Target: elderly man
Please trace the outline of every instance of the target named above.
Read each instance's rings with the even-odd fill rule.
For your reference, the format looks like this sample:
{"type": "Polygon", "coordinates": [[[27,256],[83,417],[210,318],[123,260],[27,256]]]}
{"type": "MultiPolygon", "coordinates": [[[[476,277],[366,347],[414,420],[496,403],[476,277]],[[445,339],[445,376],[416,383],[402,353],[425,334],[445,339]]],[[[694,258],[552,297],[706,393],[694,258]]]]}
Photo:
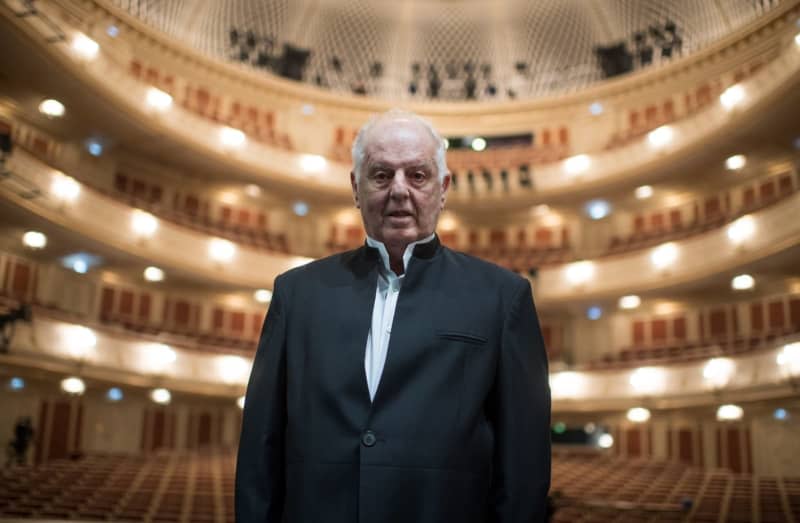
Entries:
{"type": "Polygon", "coordinates": [[[257,351],[246,397],[236,476],[236,509],[238,522],[379,523],[467,523],[544,521],[550,474],[549,416],[550,404],[546,355],[528,281],[508,271],[442,246],[434,232],[450,183],[442,137],[426,122],[411,113],[392,111],[375,118],[362,128],[353,147],[352,190],[368,235],[364,247],[320,260],[278,276],[257,351]]]}

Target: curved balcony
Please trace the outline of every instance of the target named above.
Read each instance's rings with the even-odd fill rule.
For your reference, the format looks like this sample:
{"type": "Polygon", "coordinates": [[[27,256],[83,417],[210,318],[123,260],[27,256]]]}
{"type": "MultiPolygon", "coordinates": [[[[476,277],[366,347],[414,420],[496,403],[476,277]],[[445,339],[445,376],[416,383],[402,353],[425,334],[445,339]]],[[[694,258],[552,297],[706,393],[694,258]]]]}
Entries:
{"type": "MultiPolygon", "coordinates": [[[[492,185],[478,183],[472,190],[455,190],[452,199],[454,207],[524,206],[543,199],[594,191],[606,185],[631,181],[646,172],[648,179],[656,179],[673,171],[690,158],[715,150],[708,143],[732,136],[746,128],[766,128],[773,113],[796,102],[800,49],[791,41],[793,29],[786,22],[796,16],[797,6],[789,6],[711,49],[654,72],[634,75],[575,95],[534,102],[499,104],[426,104],[415,109],[433,118],[443,130],[496,131],[506,133],[530,128],[530,121],[575,121],[577,104],[598,100],[613,104],[620,94],[629,95],[655,86],[674,91],[669,82],[684,72],[695,76],[703,66],[718,73],[721,68],[734,68],[737,61],[731,50],[743,45],[751,46],[752,53],[767,53],[773,58],[739,86],[748,94],[732,112],[717,103],[671,125],[671,143],[655,146],[643,139],[623,147],[582,157],[580,162],[546,165],[531,172],[527,184],[511,183],[504,191],[501,173],[489,172],[492,185]]],[[[142,55],[174,62],[199,79],[212,75],[219,85],[230,83],[233,91],[241,90],[251,97],[269,101],[284,111],[298,111],[287,117],[286,131],[295,143],[302,136],[312,147],[298,143],[297,148],[315,150],[328,140],[318,133],[330,121],[362,122],[370,112],[384,110],[382,104],[336,96],[277,79],[265,78],[233,66],[216,63],[175,45],[124,14],[97,3],[91,16],[98,29],[90,34],[101,40],[103,51],[91,60],[78,61],[66,42],[46,46],[46,53],[56,58],[73,78],[79,78],[90,90],[143,125],[151,135],[166,136],[182,148],[174,156],[186,158],[200,154],[233,168],[251,179],[268,179],[279,185],[299,190],[311,180],[319,191],[344,198],[348,196],[347,166],[330,162],[309,169],[302,156],[288,150],[247,141],[239,146],[223,145],[220,140],[221,125],[174,106],[163,114],[145,105],[149,86],[132,78],[127,69],[132,56],[142,55]],[[99,27],[111,22],[123,25],[126,30],[116,40],[99,35],[99,27]],[[299,110],[307,103],[315,104],[315,116],[306,119],[299,110]]],[[[41,39],[40,28],[22,19],[12,21],[34,41],[41,39]]],[[[56,12],[48,14],[71,31],[79,27],[56,12]]],[[[64,4],[78,11],[82,9],[65,0],[64,4]]],[[[109,121],[121,121],[111,114],[109,121]]]]}
{"type": "MultiPolygon", "coordinates": [[[[615,297],[632,292],[646,292],[699,280],[784,251],[800,244],[800,221],[794,219],[800,208],[800,192],[794,194],[758,212],[743,216],[728,226],[677,242],[670,242],[649,250],[638,251],[541,269],[534,285],[537,302],[543,305],[615,297]]],[[[212,238],[169,223],[159,222],[157,234],[147,240],[121,232],[129,230],[133,209],[88,188],[81,189],[78,202],[61,201],[50,195],[52,183],[65,176],[42,164],[26,153],[17,150],[7,161],[7,167],[14,176],[0,185],[1,194],[17,205],[62,226],[140,258],[145,258],[165,267],[180,267],[202,277],[254,288],[263,287],[285,270],[309,262],[308,258],[261,252],[250,248],[232,246],[235,260],[215,261],[208,255],[212,238]]]]}
{"type": "MultiPolygon", "coordinates": [[[[252,359],[238,356],[202,353],[179,348],[170,351],[169,358],[163,356],[164,347],[158,344],[102,330],[89,331],[82,325],[37,314],[32,324],[19,324],[8,353],[0,356],[4,364],[70,374],[80,370],[84,377],[139,386],[158,386],[167,381],[174,390],[224,396],[238,396],[245,387],[252,359]]],[[[687,363],[677,363],[628,369],[558,372],[551,374],[554,409],[561,412],[618,409],[641,403],[657,408],[712,404],[716,400],[709,392],[724,393],[727,400],[744,401],[789,395],[800,377],[797,356],[798,342],[771,346],[763,350],[727,359],[734,370],[722,377],[715,374],[710,379],[706,360],[687,363]]]]}

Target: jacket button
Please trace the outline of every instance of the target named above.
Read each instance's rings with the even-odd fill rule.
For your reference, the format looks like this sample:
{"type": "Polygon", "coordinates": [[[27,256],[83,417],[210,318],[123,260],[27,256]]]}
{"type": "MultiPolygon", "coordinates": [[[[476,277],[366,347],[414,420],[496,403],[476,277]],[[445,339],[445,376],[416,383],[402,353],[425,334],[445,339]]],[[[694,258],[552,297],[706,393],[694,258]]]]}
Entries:
{"type": "Polygon", "coordinates": [[[362,444],[367,447],[371,447],[375,445],[377,439],[373,431],[367,429],[362,435],[361,440],[362,444]]]}

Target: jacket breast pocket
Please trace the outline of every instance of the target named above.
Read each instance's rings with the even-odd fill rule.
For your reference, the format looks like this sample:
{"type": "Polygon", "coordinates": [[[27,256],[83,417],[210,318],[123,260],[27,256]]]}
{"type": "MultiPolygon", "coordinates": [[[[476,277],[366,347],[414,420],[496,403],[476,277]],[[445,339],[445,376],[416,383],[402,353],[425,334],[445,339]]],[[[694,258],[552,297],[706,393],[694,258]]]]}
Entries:
{"type": "Polygon", "coordinates": [[[440,329],[435,332],[439,338],[454,341],[462,342],[473,345],[480,346],[485,345],[489,339],[482,335],[460,331],[447,329],[440,329]]]}

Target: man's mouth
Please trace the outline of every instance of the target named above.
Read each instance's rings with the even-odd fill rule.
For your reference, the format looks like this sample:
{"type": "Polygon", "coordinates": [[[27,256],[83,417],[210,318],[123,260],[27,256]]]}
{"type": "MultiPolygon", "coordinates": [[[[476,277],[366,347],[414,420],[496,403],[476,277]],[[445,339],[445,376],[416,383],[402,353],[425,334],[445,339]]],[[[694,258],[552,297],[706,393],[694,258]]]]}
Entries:
{"type": "Polygon", "coordinates": [[[394,211],[387,213],[387,216],[394,217],[409,217],[413,216],[411,212],[405,211],[394,211]]]}

